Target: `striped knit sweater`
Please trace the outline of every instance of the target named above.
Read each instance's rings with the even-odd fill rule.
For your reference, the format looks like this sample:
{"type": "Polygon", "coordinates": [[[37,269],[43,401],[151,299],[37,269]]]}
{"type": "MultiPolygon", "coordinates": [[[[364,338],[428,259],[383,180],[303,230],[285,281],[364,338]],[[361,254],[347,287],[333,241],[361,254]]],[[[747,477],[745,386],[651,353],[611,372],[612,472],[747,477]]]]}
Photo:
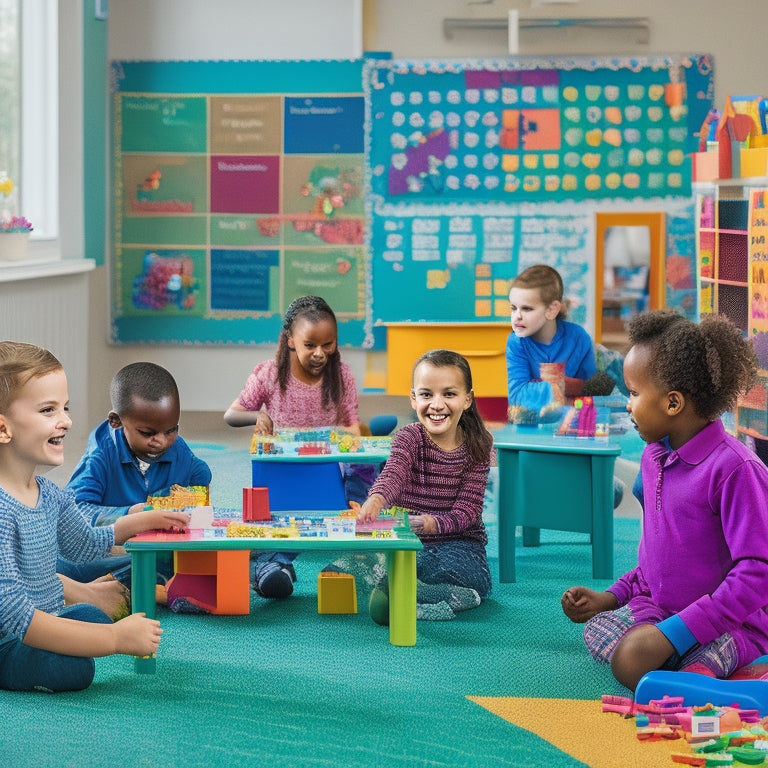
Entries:
{"type": "Polygon", "coordinates": [[[79,510],[71,493],[63,490],[44,477],[36,477],[40,493],[34,509],[26,506],[0,488],[0,639],[13,637],[19,640],[23,639],[36,608],[55,615],[64,608],[63,587],[56,573],[56,561],[59,550],[64,557],[78,563],[107,555],[114,542],[114,527],[92,528],[79,510]]]}
{"type": "Polygon", "coordinates": [[[432,443],[421,423],[412,423],[400,429],[394,437],[390,456],[368,494],[380,493],[385,499],[388,505],[404,507],[417,514],[430,514],[436,518],[439,534],[419,536],[424,543],[464,539],[487,543],[487,536],[482,518],[483,503],[490,462],[478,463],[471,460],[465,444],[448,453],[432,443]]]}

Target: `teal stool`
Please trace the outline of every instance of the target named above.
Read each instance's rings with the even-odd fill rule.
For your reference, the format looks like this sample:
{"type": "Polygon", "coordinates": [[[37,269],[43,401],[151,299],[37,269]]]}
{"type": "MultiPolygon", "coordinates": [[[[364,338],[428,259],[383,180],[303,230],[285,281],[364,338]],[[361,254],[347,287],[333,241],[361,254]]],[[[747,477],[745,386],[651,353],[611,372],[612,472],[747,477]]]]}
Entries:
{"type": "Polygon", "coordinates": [[[538,428],[509,426],[493,433],[498,459],[499,576],[502,583],[516,581],[515,563],[516,527],[523,526],[523,547],[539,546],[541,528],[591,534],[593,574],[594,579],[613,579],[613,565],[614,463],[621,450],[620,446],[606,441],[587,438],[560,437],[538,428]]]}

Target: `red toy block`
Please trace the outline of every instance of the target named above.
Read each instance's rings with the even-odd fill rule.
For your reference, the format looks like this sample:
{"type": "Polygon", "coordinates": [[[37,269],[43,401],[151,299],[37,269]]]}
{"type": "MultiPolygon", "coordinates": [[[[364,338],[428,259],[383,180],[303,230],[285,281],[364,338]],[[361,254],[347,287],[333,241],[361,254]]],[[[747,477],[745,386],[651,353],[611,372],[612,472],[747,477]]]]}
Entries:
{"type": "Polygon", "coordinates": [[[250,522],[270,520],[269,491],[267,487],[247,487],[243,489],[243,495],[242,514],[244,522],[250,522]]]}

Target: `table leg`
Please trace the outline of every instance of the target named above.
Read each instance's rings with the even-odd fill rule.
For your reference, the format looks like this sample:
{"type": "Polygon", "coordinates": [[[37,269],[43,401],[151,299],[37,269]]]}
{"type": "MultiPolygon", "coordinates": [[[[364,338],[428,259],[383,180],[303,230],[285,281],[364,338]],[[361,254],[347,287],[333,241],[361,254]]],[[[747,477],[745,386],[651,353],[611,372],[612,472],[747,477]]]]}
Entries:
{"type": "Polygon", "coordinates": [[[593,455],[591,459],[592,469],[592,544],[593,578],[598,579],[613,579],[614,535],[613,485],[615,457],[602,457],[593,455]]]}
{"type": "Polygon", "coordinates": [[[412,646],[416,644],[416,551],[395,550],[388,553],[389,608],[390,614],[390,643],[399,646],[412,646]]]}
{"type": "MultiPolygon", "coordinates": [[[[131,567],[132,571],[131,576],[132,587],[131,594],[132,613],[144,612],[148,618],[154,618],[156,607],[155,589],[156,579],[156,551],[133,551],[131,567]]],[[[150,674],[156,672],[156,654],[145,657],[135,657],[134,662],[135,673],[150,674]]]]}
{"type": "Polygon", "coordinates": [[[522,533],[522,542],[524,547],[536,547],[540,546],[540,528],[538,528],[527,526],[523,526],[522,533]]]}
{"type": "Polygon", "coordinates": [[[516,582],[515,559],[515,540],[516,526],[515,519],[516,491],[518,471],[518,452],[514,450],[507,450],[499,448],[497,453],[498,457],[498,510],[497,514],[499,537],[498,549],[499,553],[499,579],[501,583],[516,582]]]}

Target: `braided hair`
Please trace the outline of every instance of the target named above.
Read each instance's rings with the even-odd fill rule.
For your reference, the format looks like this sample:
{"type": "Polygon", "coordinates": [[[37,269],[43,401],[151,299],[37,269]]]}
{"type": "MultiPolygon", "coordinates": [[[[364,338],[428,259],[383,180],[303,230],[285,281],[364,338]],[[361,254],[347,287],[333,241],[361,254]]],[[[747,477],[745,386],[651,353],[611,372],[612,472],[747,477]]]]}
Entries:
{"type": "Polygon", "coordinates": [[[751,344],[732,321],[723,315],[707,315],[697,324],[685,318],[672,309],[643,312],[635,316],[628,324],[628,336],[631,344],[647,347],[651,351],[649,374],[663,389],[680,391],[691,403],[696,414],[709,421],[715,421],[725,412],[735,407],[739,396],[753,385],[757,372],[757,361],[751,344]]]}
{"type": "MultiPolygon", "coordinates": [[[[313,324],[325,320],[330,320],[336,328],[337,322],[335,314],[325,300],[317,296],[304,296],[296,299],[289,305],[284,314],[276,352],[277,377],[281,392],[285,394],[290,376],[290,350],[288,342],[297,319],[303,318],[313,324]]],[[[341,357],[338,347],[329,355],[323,374],[321,389],[323,408],[340,401],[344,393],[344,387],[341,369],[341,357]]]]}
{"type": "MultiPolygon", "coordinates": [[[[470,406],[462,412],[458,423],[462,430],[469,455],[476,463],[488,463],[493,446],[493,437],[487,429],[480,415],[473,396],[470,406]]],[[[427,363],[437,368],[444,367],[455,367],[459,369],[463,377],[467,392],[472,392],[473,387],[471,370],[468,362],[462,355],[454,351],[445,349],[435,349],[425,353],[418,358],[413,368],[414,373],[420,364],[427,363]]]]}

